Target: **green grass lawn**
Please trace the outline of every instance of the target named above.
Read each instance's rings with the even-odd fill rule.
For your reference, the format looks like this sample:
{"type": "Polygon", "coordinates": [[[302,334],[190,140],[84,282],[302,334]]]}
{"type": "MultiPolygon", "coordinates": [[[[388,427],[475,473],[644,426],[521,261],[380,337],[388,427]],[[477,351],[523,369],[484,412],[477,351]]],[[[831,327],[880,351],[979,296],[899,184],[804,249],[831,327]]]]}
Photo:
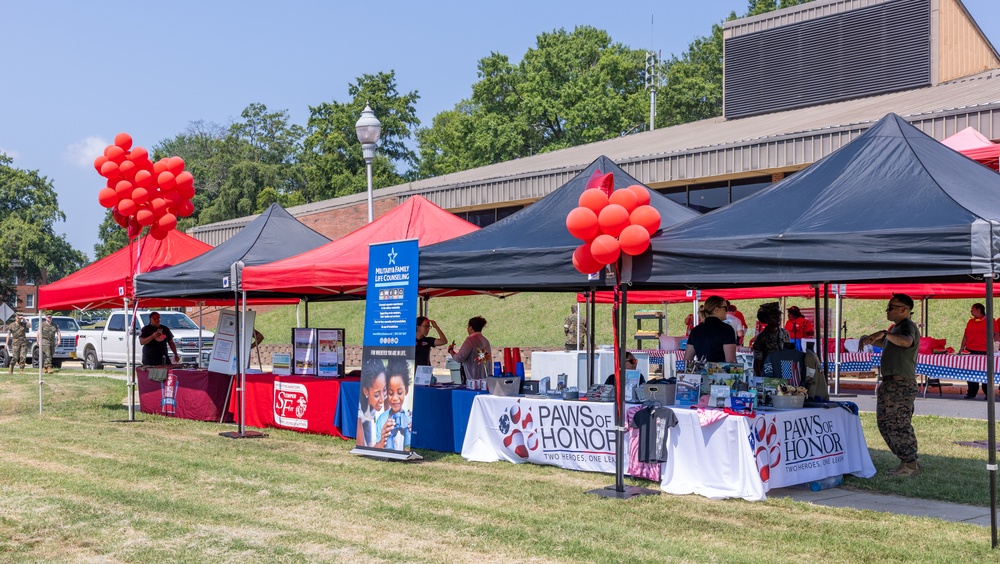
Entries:
{"type": "MultiPolygon", "coordinates": [[[[265,439],[230,440],[217,435],[233,427],[143,414],[139,423],[113,423],[126,415],[124,382],[65,370],[45,377],[43,414],[39,416],[37,376],[20,375],[0,377],[0,561],[202,562],[403,561],[463,562],[526,561],[609,562],[720,561],[993,561],[988,528],[898,515],[815,506],[787,499],[751,502],[664,495],[613,501],[584,493],[614,482],[611,476],[529,465],[467,463],[458,455],[422,451],[425,461],[410,464],[378,462],[349,454],[352,443],[329,437],[271,429],[265,439]]],[[[985,438],[984,423],[922,416],[916,422],[925,471],[918,479],[848,479],[847,486],[908,496],[985,504],[985,452],[952,445],[953,440],[985,438]]],[[[864,415],[864,430],[880,473],[895,465],[873,428],[873,417],[864,415]]]]}

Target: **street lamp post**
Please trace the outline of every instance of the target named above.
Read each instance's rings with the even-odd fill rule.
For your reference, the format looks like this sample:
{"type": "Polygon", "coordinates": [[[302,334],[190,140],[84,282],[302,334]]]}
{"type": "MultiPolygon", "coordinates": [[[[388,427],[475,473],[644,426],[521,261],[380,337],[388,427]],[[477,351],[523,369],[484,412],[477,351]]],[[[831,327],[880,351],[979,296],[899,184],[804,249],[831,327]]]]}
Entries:
{"type": "Polygon", "coordinates": [[[362,146],[364,159],[366,163],[367,172],[368,208],[368,221],[370,224],[373,220],[373,200],[372,165],[374,158],[376,145],[379,139],[381,131],[381,123],[376,117],[370,106],[367,104],[355,126],[358,139],[362,146]]]}

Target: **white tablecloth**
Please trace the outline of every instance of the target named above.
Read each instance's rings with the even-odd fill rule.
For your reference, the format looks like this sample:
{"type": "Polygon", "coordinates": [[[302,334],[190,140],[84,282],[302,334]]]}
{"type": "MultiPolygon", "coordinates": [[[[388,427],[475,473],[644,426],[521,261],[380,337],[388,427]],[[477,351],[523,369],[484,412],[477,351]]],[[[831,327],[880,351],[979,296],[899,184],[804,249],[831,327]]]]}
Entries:
{"type": "MultiPolygon", "coordinates": [[[[674,410],[680,424],[670,431],[670,448],[668,460],[662,467],[662,490],[675,494],[697,494],[712,498],[738,497],[749,500],[764,500],[769,489],[814,481],[842,473],[871,478],[875,472],[858,417],[844,409],[836,408],[759,412],[755,418],[729,416],[702,427],[696,410],[678,408],[674,410]]],[[[569,469],[610,473],[615,471],[614,409],[612,403],[567,401],[481,395],[475,398],[461,455],[469,461],[548,464],[569,469]]]]}

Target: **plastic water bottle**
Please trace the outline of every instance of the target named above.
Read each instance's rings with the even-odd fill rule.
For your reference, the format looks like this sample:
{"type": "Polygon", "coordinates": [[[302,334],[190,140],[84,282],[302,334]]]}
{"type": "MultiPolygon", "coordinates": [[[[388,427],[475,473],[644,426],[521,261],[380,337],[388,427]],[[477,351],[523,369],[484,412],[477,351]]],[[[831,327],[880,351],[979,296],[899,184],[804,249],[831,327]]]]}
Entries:
{"type": "Polygon", "coordinates": [[[813,491],[819,491],[840,486],[843,482],[843,475],[836,475],[834,476],[830,476],[818,481],[814,481],[810,483],[810,489],[813,491]]]}

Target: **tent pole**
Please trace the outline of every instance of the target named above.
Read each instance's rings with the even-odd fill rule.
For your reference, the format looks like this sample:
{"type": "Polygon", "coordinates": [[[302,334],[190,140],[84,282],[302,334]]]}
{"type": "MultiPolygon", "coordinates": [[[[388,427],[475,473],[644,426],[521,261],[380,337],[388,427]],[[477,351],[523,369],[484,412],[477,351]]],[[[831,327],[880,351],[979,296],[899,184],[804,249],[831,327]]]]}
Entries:
{"type": "Polygon", "coordinates": [[[36,310],[38,321],[36,336],[36,348],[37,352],[35,360],[38,364],[39,408],[39,415],[43,414],[43,363],[43,357],[41,333],[42,319],[41,308],[38,308],[37,291],[36,289],[35,300],[36,310]]]}
{"type": "Polygon", "coordinates": [[[576,329],[575,333],[576,337],[576,350],[581,350],[581,340],[579,328],[580,326],[581,314],[580,309],[578,306],[576,309],[576,329]]]}
{"type": "Polygon", "coordinates": [[[841,332],[842,296],[840,289],[840,285],[837,286],[837,294],[835,300],[835,337],[834,341],[835,345],[834,357],[835,393],[839,394],[840,374],[841,348],[839,345],[843,336],[841,332]]]}
{"type": "Polygon", "coordinates": [[[824,355],[824,343],[820,338],[820,333],[821,327],[819,321],[821,284],[816,284],[814,292],[814,337],[816,340],[816,347],[815,352],[820,356],[823,373],[828,375],[826,359],[824,355]]]}
{"type": "MultiPolygon", "coordinates": [[[[986,387],[988,419],[988,463],[987,467],[989,474],[991,523],[991,540],[993,549],[998,548],[997,509],[997,491],[996,482],[997,466],[996,443],[995,384],[994,329],[993,323],[987,323],[987,350],[986,387]]],[[[993,304],[994,292],[992,273],[986,277],[986,319],[993,319],[993,304]]]]}
{"type": "Polygon", "coordinates": [[[239,386],[237,390],[239,398],[238,431],[220,433],[220,436],[237,439],[242,438],[262,438],[268,435],[255,431],[247,433],[245,429],[246,379],[245,363],[246,353],[244,348],[245,342],[242,326],[245,322],[246,302],[246,293],[242,289],[242,271],[245,265],[242,261],[236,261],[231,267],[234,292],[235,344],[236,358],[236,376],[239,380],[239,386]],[[242,311],[241,308],[241,292],[242,294],[242,311]],[[241,320],[241,310],[243,315],[241,320]]]}
{"type": "Polygon", "coordinates": [[[930,328],[929,327],[929,310],[928,312],[929,299],[925,296],[922,300],[922,311],[923,333],[925,335],[929,335],[930,328]]]}
{"type": "Polygon", "coordinates": [[[587,302],[589,306],[588,329],[588,340],[587,349],[588,355],[587,359],[588,383],[595,383],[595,373],[594,352],[596,348],[595,341],[595,325],[594,321],[596,313],[596,297],[595,288],[593,286],[588,293],[587,302]]]}
{"type": "Polygon", "coordinates": [[[304,309],[305,327],[309,328],[309,304],[308,297],[303,298],[304,305],[304,309]]]}
{"type": "MultiPolygon", "coordinates": [[[[829,282],[824,282],[823,287],[823,332],[823,354],[822,359],[824,367],[826,373],[829,373],[828,369],[829,347],[829,321],[828,317],[829,305],[829,295],[830,291],[829,286],[829,282]]],[[[839,386],[835,393],[839,393],[839,386]]]]}
{"type": "Polygon", "coordinates": [[[627,284],[621,283],[619,275],[619,281],[621,289],[621,303],[618,340],[617,368],[615,372],[616,402],[615,410],[616,420],[615,432],[616,442],[616,477],[615,486],[617,492],[624,492],[624,477],[625,455],[626,450],[624,446],[625,438],[624,432],[626,423],[625,406],[625,391],[624,387],[625,377],[626,341],[627,313],[627,284]]]}

